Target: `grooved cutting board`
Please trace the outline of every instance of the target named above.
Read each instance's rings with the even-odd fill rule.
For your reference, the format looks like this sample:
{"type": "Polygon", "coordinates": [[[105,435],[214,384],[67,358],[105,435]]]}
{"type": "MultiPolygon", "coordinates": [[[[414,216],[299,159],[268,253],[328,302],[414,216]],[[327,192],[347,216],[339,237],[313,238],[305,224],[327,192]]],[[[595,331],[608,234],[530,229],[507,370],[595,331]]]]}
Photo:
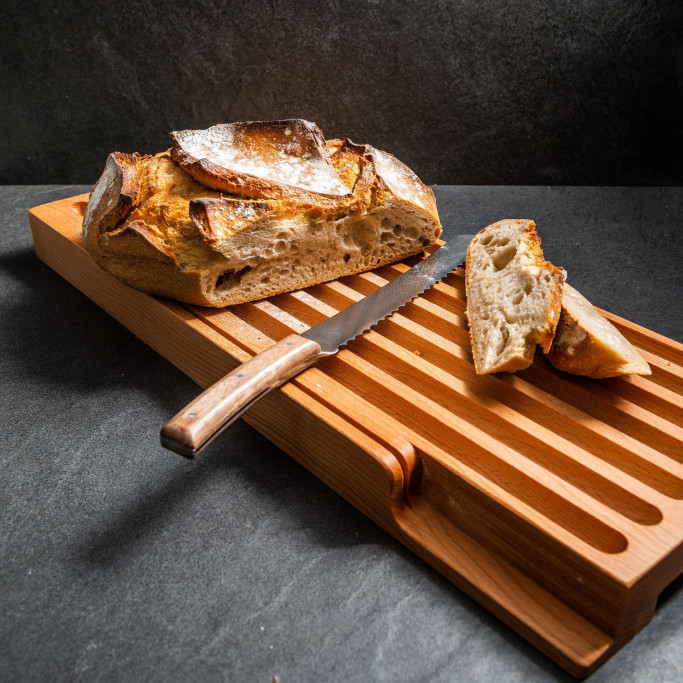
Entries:
{"type": "MultiPolygon", "coordinates": [[[[463,274],[460,269],[332,357],[325,358],[251,408],[244,419],[576,677],[584,677],[598,667],[652,618],[659,592],[683,571],[683,345],[611,315],[605,314],[641,350],[654,375],[593,381],[558,373],[539,355],[532,367],[515,375],[481,376],[474,374],[466,325],[463,274]]],[[[82,247],[80,228],[88,194],[33,208],[29,213],[37,256],[203,387],[291,332],[301,332],[377,288],[409,267],[409,261],[266,300],[222,309],[208,309],[155,298],[126,287],[98,267],[82,247]]]]}

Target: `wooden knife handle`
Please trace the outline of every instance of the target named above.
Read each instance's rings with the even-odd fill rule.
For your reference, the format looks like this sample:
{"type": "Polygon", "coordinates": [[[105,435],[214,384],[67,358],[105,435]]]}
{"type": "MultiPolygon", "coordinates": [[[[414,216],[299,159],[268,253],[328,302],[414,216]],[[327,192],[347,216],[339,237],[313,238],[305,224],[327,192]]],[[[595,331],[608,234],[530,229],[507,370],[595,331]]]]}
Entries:
{"type": "Polygon", "coordinates": [[[322,351],[317,342],[293,334],[278,342],[241,365],[207,389],[170,420],[161,430],[161,445],[188,458],[194,458],[216,437],[262,396],[313,364],[322,351]]]}

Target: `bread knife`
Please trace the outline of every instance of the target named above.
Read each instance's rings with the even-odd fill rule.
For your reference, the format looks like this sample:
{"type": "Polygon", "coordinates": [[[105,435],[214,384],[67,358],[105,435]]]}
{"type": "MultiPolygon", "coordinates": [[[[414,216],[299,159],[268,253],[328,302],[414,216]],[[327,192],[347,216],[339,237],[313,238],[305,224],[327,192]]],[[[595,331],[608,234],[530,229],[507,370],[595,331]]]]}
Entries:
{"type": "Polygon", "coordinates": [[[467,247],[473,235],[461,235],[441,247],[407,271],[362,299],[300,335],[291,334],[242,364],[210,387],[173,417],[162,429],[160,434],[162,446],[188,458],[196,457],[225,429],[260,398],[312,365],[319,357],[336,353],[342,346],[371,327],[420,294],[454,270],[465,261],[467,247]]]}

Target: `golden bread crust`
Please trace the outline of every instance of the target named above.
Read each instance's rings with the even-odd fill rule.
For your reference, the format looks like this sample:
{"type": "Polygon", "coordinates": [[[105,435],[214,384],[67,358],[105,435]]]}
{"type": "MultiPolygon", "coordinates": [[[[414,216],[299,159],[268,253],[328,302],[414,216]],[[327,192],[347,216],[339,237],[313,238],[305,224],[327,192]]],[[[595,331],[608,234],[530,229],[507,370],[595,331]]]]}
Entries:
{"type": "Polygon", "coordinates": [[[99,255],[98,239],[100,234],[111,229],[123,220],[136,204],[138,191],[138,180],[137,165],[141,157],[138,153],[130,154],[115,152],[109,155],[102,174],[94,187],[93,191],[84,216],[83,227],[84,242],[89,251],[95,255],[99,255]]]}
{"type": "Polygon", "coordinates": [[[628,374],[650,375],[651,371],[648,364],[631,344],[610,322],[606,320],[590,302],[571,286],[565,283],[562,309],[552,346],[547,356],[552,365],[562,371],[595,379],[607,378],[628,374]]]}
{"type": "Polygon", "coordinates": [[[351,191],[341,181],[328,152],[321,132],[316,125],[302,119],[261,122],[243,122],[218,125],[203,131],[188,130],[171,133],[172,141],[171,156],[188,174],[209,188],[249,198],[274,199],[292,199],[298,202],[334,204],[351,198],[351,191]]]}

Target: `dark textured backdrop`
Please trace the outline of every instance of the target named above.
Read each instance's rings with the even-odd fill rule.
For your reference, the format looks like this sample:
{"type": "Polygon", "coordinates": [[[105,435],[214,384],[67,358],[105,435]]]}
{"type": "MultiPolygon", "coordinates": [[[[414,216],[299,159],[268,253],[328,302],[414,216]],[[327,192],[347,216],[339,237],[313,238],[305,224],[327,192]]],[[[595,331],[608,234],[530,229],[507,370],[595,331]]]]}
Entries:
{"type": "Polygon", "coordinates": [[[110,150],[155,152],[168,147],[168,131],[236,120],[301,117],[317,122],[327,136],[345,136],[392,151],[431,184],[597,184],[673,185],[683,181],[681,116],[683,112],[683,76],[682,3],[678,0],[511,1],[499,0],[356,2],[337,0],[210,2],[120,0],[116,2],[12,2],[0,11],[0,183],[87,183],[95,181],[110,150]]]}

